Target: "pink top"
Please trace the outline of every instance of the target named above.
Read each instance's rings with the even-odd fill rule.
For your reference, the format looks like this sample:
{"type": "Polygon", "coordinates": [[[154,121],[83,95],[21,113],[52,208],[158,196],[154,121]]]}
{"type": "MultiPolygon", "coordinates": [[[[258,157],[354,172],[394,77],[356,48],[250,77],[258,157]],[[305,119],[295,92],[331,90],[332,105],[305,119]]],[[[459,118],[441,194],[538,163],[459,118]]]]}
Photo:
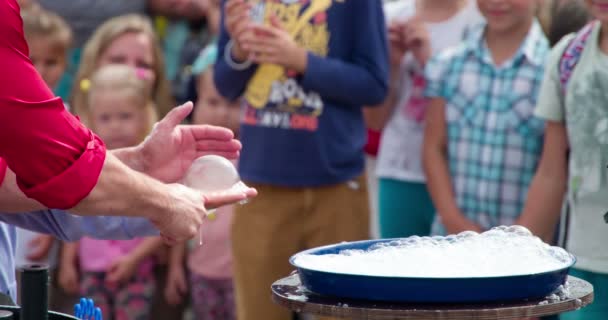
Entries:
{"type": "MultiPolygon", "coordinates": [[[[107,272],[113,262],[127,255],[135,249],[145,239],[139,238],[128,240],[99,240],[88,238],[82,238],[79,243],[79,255],[80,267],[82,271],[93,272],[107,272]]],[[[154,264],[154,259],[151,255],[151,257],[144,259],[138,268],[138,272],[146,273],[152,271],[154,264]]]]}
{"type": "Polygon", "coordinates": [[[232,255],[230,239],[230,234],[233,211],[233,206],[228,206],[217,209],[215,220],[205,220],[202,226],[203,230],[203,245],[199,245],[198,239],[195,239],[194,246],[191,250],[187,261],[189,270],[196,274],[210,278],[217,279],[228,279],[232,277],[232,255]]]}

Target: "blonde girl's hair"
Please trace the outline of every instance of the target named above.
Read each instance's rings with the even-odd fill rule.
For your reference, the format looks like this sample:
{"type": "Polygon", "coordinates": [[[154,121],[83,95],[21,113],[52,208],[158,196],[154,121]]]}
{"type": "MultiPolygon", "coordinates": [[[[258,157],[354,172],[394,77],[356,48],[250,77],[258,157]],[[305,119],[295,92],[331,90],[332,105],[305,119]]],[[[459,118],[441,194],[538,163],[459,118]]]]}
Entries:
{"type": "MultiPolygon", "coordinates": [[[[143,108],[145,112],[145,125],[140,137],[141,142],[151,131],[158,118],[158,116],[155,105],[151,98],[151,83],[146,77],[147,73],[142,70],[136,69],[126,65],[118,64],[110,64],[102,67],[93,74],[90,81],[90,87],[88,91],[87,109],[91,114],[91,100],[96,93],[105,94],[110,94],[131,99],[139,108],[143,108]]],[[[85,124],[95,130],[92,121],[86,120],[85,124]]]]}
{"type": "Polygon", "coordinates": [[[152,86],[152,90],[151,95],[157,107],[159,116],[164,116],[173,106],[173,101],[170,89],[170,85],[166,75],[164,60],[160,43],[148,18],[142,15],[136,14],[130,14],[113,18],[107,21],[98,28],[84,46],[81,62],[77,73],[72,92],[72,96],[70,101],[74,111],[84,121],[88,116],[88,108],[86,107],[87,93],[90,78],[97,68],[99,58],[115,39],[125,34],[132,33],[142,33],[149,37],[152,41],[153,46],[155,82],[152,86]]]}
{"type": "Polygon", "coordinates": [[[59,49],[67,52],[72,45],[73,35],[69,25],[58,15],[44,9],[39,6],[31,6],[21,12],[23,23],[24,34],[28,42],[33,40],[34,37],[43,37],[52,40],[51,44],[55,49],[59,49]]]}

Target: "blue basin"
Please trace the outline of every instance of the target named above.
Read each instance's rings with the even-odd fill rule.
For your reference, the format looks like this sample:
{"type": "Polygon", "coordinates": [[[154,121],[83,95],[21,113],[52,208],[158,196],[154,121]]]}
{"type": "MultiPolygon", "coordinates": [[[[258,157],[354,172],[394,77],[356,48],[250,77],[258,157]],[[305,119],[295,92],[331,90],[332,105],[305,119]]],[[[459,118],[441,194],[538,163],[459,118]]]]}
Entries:
{"type": "Polygon", "coordinates": [[[570,265],[562,269],[535,274],[480,278],[423,278],[376,276],[345,274],[313,270],[302,267],[294,263],[297,256],[303,254],[323,255],[328,254],[336,254],[347,249],[366,250],[375,244],[392,242],[399,239],[381,239],[344,243],[316,248],[300,252],[290,258],[290,262],[298,271],[302,284],[307,290],[320,295],[357,299],[381,301],[428,303],[469,303],[530,300],[541,299],[553,293],[559,286],[565,283],[569,270],[575,263],[574,256],[570,265]]]}

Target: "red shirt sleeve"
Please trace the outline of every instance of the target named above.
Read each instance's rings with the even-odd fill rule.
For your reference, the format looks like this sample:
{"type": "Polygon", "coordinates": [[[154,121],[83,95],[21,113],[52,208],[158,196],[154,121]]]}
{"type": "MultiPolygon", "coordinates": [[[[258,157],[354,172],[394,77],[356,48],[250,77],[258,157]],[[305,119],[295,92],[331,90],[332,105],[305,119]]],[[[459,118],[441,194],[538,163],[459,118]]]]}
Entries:
{"type": "Polygon", "coordinates": [[[1,157],[0,159],[0,187],[2,186],[6,173],[6,169],[7,167],[5,162],[1,157]]]}
{"type": "Polygon", "coordinates": [[[56,98],[36,71],[29,58],[29,52],[23,33],[19,7],[15,0],[2,0],[0,7],[0,155],[16,174],[19,187],[28,196],[51,208],[66,209],[74,206],[90,193],[96,184],[105,159],[105,147],[103,142],[66,110],[60,98],[56,98]]]}
{"type": "Polygon", "coordinates": [[[367,142],[364,149],[366,153],[366,154],[370,155],[376,158],[379,150],[380,141],[381,137],[381,132],[379,131],[373,130],[368,128],[367,131],[367,142]]]}

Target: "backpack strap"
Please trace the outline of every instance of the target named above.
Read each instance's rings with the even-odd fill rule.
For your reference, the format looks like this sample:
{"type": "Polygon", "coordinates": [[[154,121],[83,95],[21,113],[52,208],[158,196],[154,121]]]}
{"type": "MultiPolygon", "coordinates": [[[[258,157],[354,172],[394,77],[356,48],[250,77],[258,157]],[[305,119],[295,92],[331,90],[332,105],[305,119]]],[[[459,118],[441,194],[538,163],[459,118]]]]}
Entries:
{"type": "Polygon", "coordinates": [[[570,42],[564,51],[559,63],[559,72],[560,82],[563,94],[565,95],[566,89],[573,72],[582,55],[582,52],[592,32],[594,27],[599,21],[592,21],[582,28],[570,42]]]}

